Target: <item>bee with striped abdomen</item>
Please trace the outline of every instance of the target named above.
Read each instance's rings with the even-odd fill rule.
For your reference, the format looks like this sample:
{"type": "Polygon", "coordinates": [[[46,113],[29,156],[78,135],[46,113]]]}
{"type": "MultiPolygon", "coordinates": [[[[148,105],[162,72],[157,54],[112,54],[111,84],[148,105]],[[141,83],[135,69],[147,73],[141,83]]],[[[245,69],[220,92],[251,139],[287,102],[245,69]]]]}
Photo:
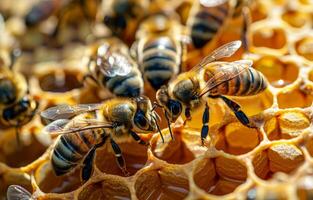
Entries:
{"type": "Polygon", "coordinates": [[[11,53],[11,66],[0,66],[0,111],[1,115],[0,117],[0,121],[3,126],[16,128],[16,135],[17,143],[20,142],[18,129],[22,126],[26,124],[31,121],[36,112],[38,107],[38,103],[29,93],[27,81],[23,75],[13,70],[13,66],[16,58],[21,53],[18,49],[14,49],[11,53]]]}
{"type": "Polygon", "coordinates": [[[130,44],[132,43],[135,37],[135,33],[137,29],[138,24],[144,17],[148,13],[149,0],[106,0],[102,2],[102,6],[101,10],[100,15],[101,20],[103,20],[104,24],[111,30],[113,34],[123,40],[125,43],[130,44]]]}
{"type": "Polygon", "coordinates": [[[234,41],[221,46],[206,57],[197,65],[189,71],[181,74],[173,81],[169,83],[168,87],[164,86],[158,90],[156,96],[158,103],[157,105],[164,109],[166,120],[167,118],[169,129],[170,127],[170,122],[175,122],[184,110],[186,120],[191,119],[191,111],[205,104],[205,109],[203,115],[203,124],[201,132],[201,137],[202,143],[209,131],[208,125],[209,121],[209,108],[204,97],[215,98],[221,98],[234,113],[238,120],[244,125],[248,127],[254,127],[253,124],[241,109],[240,105],[223,95],[234,96],[245,96],[258,94],[266,89],[267,83],[263,75],[256,70],[250,67],[252,65],[252,61],[248,60],[242,60],[231,62],[212,62],[221,58],[230,56],[236,52],[241,46],[241,41],[234,41]]]}
{"type": "Polygon", "coordinates": [[[170,19],[166,16],[162,14],[156,14],[149,17],[149,18],[142,22],[136,36],[137,38],[136,42],[132,45],[132,52],[135,56],[137,60],[144,77],[151,85],[155,90],[159,89],[162,85],[166,85],[170,80],[171,78],[176,76],[180,70],[180,66],[182,65],[183,49],[184,51],[183,44],[179,37],[180,35],[180,28],[177,21],[170,19]]]}
{"type": "Polygon", "coordinates": [[[137,65],[129,55],[128,48],[123,42],[118,39],[113,37],[99,41],[91,47],[88,57],[89,57],[89,62],[88,66],[89,70],[89,74],[85,76],[85,78],[89,77],[97,83],[101,88],[107,88],[111,92],[117,96],[132,97],[138,97],[143,91],[143,82],[140,70],[139,70],[137,65]]]}
{"type": "Polygon", "coordinates": [[[100,147],[109,139],[113,150],[115,154],[118,165],[125,175],[128,174],[122,153],[118,145],[115,140],[129,135],[140,144],[147,145],[137,134],[137,132],[144,133],[153,133],[159,130],[158,123],[159,117],[153,109],[150,100],[146,97],[131,98],[117,98],[108,100],[101,104],[83,104],[71,106],[65,105],[60,105],[55,107],[49,108],[41,113],[42,118],[54,121],[45,127],[45,131],[49,133],[61,134],[57,141],[52,154],[51,162],[56,175],[62,175],[69,172],[81,163],[83,164],[81,177],[84,182],[91,177],[93,160],[96,149],[100,147]]]}
{"type": "Polygon", "coordinates": [[[187,21],[187,25],[189,28],[190,33],[193,45],[196,48],[202,48],[213,39],[222,28],[226,22],[229,15],[230,6],[228,0],[201,0],[195,2],[191,10],[191,13],[187,21]]]}

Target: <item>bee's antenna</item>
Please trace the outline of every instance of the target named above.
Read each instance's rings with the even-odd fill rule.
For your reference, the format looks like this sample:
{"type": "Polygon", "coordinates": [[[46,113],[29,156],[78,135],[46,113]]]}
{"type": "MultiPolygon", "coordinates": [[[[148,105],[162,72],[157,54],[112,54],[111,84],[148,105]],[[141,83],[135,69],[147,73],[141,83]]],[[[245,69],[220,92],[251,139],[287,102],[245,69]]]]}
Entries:
{"type": "Polygon", "coordinates": [[[172,140],[174,140],[173,133],[172,133],[170,121],[168,115],[166,111],[164,111],[165,116],[167,120],[168,127],[172,140]]]}
{"type": "Polygon", "coordinates": [[[156,124],[158,131],[161,137],[163,144],[164,142],[164,138],[159,126],[156,118],[151,114],[151,116],[154,120],[156,124]]]}

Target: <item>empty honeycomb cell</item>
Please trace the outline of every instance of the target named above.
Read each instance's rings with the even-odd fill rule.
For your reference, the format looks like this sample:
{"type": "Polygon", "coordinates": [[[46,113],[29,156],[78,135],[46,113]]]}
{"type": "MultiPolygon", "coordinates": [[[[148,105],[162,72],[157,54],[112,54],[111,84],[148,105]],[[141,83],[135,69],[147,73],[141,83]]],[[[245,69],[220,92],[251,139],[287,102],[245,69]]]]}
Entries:
{"type": "MultiPolygon", "coordinates": [[[[119,143],[119,147],[121,148],[123,157],[124,157],[126,165],[127,170],[130,174],[131,175],[135,174],[137,171],[144,167],[147,161],[147,146],[141,145],[137,143],[133,142],[127,142],[123,143],[119,143]]],[[[110,145],[107,143],[104,148],[100,148],[97,152],[95,159],[95,165],[103,172],[110,174],[118,175],[122,176],[126,176],[118,166],[117,161],[116,163],[116,158],[110,145]]]]}
{"type": "Polygon", "coordinates": [[[181,169],[173,167],[169,168],[165,167],[158,170],[153,170],[145,171],[138,176],[135,182],[136,197],[140,200],[166,199],[184,199],[188,195],[189,189],[189,185],[187,176],[181,169]]]}
{"type": "Polygon", "coordinates": [[[274,144],[276,145],[272,145],[268,150],[268,153],[269,165],[271,172],[282,172],[289,173],[294,170],[298,168],[304,160],[304,157],[302,152],[297,146],[290,144],[274,144]]]}
{"type": "Polygon", "coordinates": [[[300,107],[302,108],[310,106],[312,104],[313,96],[304,92],[298,88],[294,88],[294,89],[282,92],[277,95],[278,104],[279,108],[291,108],[300,107]]]}
{"type": "Polygon", "coordinates": [[[211,194],[218,195],[225,195],[230,193],[234,191],[237,187],[243,183],[244,182],[237,181],[226,179],[220,178],[217,182],[213,190],[212,190],[211,194]]]}
{"type": "Polygon", "coordinates": [[[296,80],[298,76],[299,72],[299,70],[296,64],[292,62],[285,62],[281,61],[278,57],[270,56],[264,56],[255,61],[254,64],[254,68],[261,72],[267,79],[272,86],[280,88],[290,84],[296,80]]]}
{"type": "Polygon", "coordinates": [[[277,27],[273,27],[263,28],[264,26],[263,27],[256,30],[252,33],[252,45],[255,47],[266,47],[272,49],[282,49],[287,43],[287,37],[284,29],[277,27]]]}
{"type": "Polygon", "coordinates": [[[303,129],[309,127],[310,123],[308,117],[304,114],[300,112],[295,111],[291,111],[289,112],[285,112],[281,114],[266,121],[264,125],[264,129],[267,134],[269,139],[272,140],[284,139],[288,139],[296,137],[300,135],[303,129]]]}
{"type": "Polygon", "coordinates": [[[56,92],[64,92],[72,90],[78,88],[82,87],[82,83],[79,80],[77,76],[77,73],[68,71],[65,71],[64,74],[54,74],[56,73],[45,74],[40,77],[39,76],[39,81],[40,87],[43,91],[56,92]]]}
{"type": "Polygon", "coordinates": [[[308,200],[313,199],[313,179],[312,175],[307,175],[305,176],[300,178],[297,182],[297,195],[299,199],[300,200],[308,200]]]}
{"type": "Polygon", "coordinates": [[[200,188],[207,192],[209,192],[213,189],[212,188],[216,183],[218,177],[216,173],[214,161],[211,159],[203,159],[199,161],[195,167],[194,172],[193,178],[196,185],[200,188]]]}
{"type": "Polygon", "coordinates": [[[60,176],[56,176],[49,161],[43,163],[39,166],[35,172],[35,178],[36,182],[41,190],[46,193],[51,193],[49,192],[58,193],[64,193],[68,192],[73,191],[81,186],[82,184],[80,180],[81,175],[80,174],[80,169],[78,168],[68,174],[60,176]]]}
{"type": "Polygon", "coordinates": [[[102,181],[94,182],[92,183],[83,188],[82,192],[81,190],[78,196],[78,200],[100,200],[104,199],[121,200],[131,199],[131,195],[129,190],[127,186],[126,186],[124,182],[116,178],[116,177],[107,176],[104,178],[100,180],[102,181]]]}
{"type": "Polygon", "coordinates": [[[244,126],[239,122],[234,122],[226,125],[222,130],[222,132],[219,132],[215,138],[214,136],[214,143],[216,148],[224,151],[231,154],[237,155],[246,153],[252,150],[261,142],[262,138],[262,136],[260,132],[256,129],[249,128],[244,126]]]}
{"type": "MultiPolygon", "coordinates": [[[[32,134],[28,132],[30,130],[27,130],[27,134],[31,134],[29,136],[29,140],[24,142],[22,137],[20,143],[18,146],[17,141],[15,135],[16,130],[12,129],[9,130],[8,129],[6,133],[0,140],[0,157],[1,161],[7,164],[8,166],[13,167],[21,167],[26,165],[29,164],[34,161],[44,153],[47,147],[42,144],[36,139],[35,135],[32,134]]],[[[20,135],[24,133],[25,129],[21,129],[20,135]]]]}
{"type": "Polygon", "coordinates": [[[256,155],[254,155],[252,162],[254,167],[254,171],[256,175],[263,179],[267,179],[270,172],[269,165],[269,161],[266,149],[265,151],[258,152],[256,155]]]}
{"type": "MultiPolygon", "coordinates": [[[[162,133],[164,137],[165,142],[163,144],[163,142],[159,136],[157,140],[153,140],[151,143],[152,151],[154,156],[169,163],[176,164],[184,164],[189,162],[193,160],[195,157],[194,153],[189,149],[188,142],[183,139],[189,136],[184,137],[183,134],[185,134],[178,129],[172,129],[175,140],[172,140],[168,131],[166,132],[163,131],[162,133]]],[[[187,140],[192,140],[189,142],[193,143],[197,143],[194,145],[200,146],[200,134],[196,134],[198,135],[192,135],[194,136],[188,135],[192,138],[188,138],[187,140]]]]}
{"type": "Polygon", "coordinates": [[[295,49],[298,55],[299,55],[311,61],[313,61],[313,38],[312,36],[308,36],[298,40],[295,44],[295,49]]]}
{"type": "Polygon", "coordinates": [[[309,20],[310,16],[309,14],[299,10],[294,10],[288,9],[290,10],[286,10],[282,15],[282,19],[286,22],[291,26],[296,28],[300,28],[304,26],[307,23],[309,23],[310,19],[309,20]]]}
{"type": "Polygon", "coordinates": [[[262,20],[266,18],[267,18],[268,14],[267,9],[268,11],[268,5],[264,2],[266,1],[255,1],[253,7],[251,9],[251,17],[253,22],[262,20]]]}

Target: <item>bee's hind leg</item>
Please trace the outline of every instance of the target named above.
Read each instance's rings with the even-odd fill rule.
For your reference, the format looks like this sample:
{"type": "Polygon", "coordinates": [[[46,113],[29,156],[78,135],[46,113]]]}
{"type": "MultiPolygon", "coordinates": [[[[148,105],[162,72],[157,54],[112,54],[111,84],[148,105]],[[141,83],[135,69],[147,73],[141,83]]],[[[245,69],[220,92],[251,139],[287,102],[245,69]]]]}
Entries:
{"type": "Polygon", "coordinates": [[[93,162],[95,154],[96,149],[102,146],[105,142],[108,136],[103,136],[102,139],[102,141],[94,146],[88,153],[84,159],[83,163],[83,167],[81,173],[81,178],[83,182],[87,181],[91,176],[93,168],[93,162]]]}
{"type": "Polygon", "coordinates": [[[207,103],[206,102],[205,107],[202,118],[202,122],[203,126],[202,124],[201,135],[201,139],[202,145],[204,145],[204,141],[208,134],[209,130],[209,125],[208,127],[209,123],[208,125],[209,121],[209,108],[207,103]]]}
{"type": "Polygon", "coordinates": [[[240,105],[224,96],[219,96],[227,105],[234,113],[238,120],[245,126],[251,128],[256,128],[256,127],[249,119],[246,115],[241,109],[240,105]]]}
{"type": "Polygon", "coordinates": [[[127,171],[126,166],[125,160],[122,154],[122,152],[120,148],[117,143],[113,140],[113,138],[110,139],[110,140],[112,148],[115,154],[116,160],[119,167],[121,169],[125,176],[129,176],[131,174],[127,171]]]}

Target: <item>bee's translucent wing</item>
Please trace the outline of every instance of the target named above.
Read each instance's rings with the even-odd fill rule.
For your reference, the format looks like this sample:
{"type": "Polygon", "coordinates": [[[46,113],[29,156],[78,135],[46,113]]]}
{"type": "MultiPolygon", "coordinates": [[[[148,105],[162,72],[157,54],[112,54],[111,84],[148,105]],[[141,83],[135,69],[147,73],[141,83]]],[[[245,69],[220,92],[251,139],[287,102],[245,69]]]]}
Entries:
{"type": "Polygon", "coordinates": [[[51,120],[53,121],[59,119],[68,119],[80,114],[87,112],[91,112],[97,110],[101,107],[101,104],[85,104],[71,105],[73,106],[62,104],[64,105],[60,105],[53,107],[49,108],[41,112],[41,117],[45,119],[51,120]]]}
{"type": "Polygon", "coordinates": [[[108,128],[112,128],[112,124],[106,123],[108,122],[101,121],[97,119],[88,119],[82,118],[84,119],[71,119],[73,120],[61,119],[57,120],[48,125],[44,128],[44,132],[53,135],[67,134],[76,132],[81,131],[90,130],[88,129],[108,128]]]}
{"type": "Polygon", "coordinates": [[[229,0],[200,0],[200,4],[201,4],[206,7],[213,7],[223,4],[229,0]]]}
{"type": "Polygon", "coordinates": [[[203,59],[200,62],[200,63],[193,67],[190,71],[197,71],[201,69],[203,67],[207,65],[207,64],[225,57],[229,57],[233,55],[240,47],[241,46],[241,42],[240,40],[236,40],[226,44],[216,49],[203,59]]]}
{"type": "Polygon", "coordinates": [[[42,129],[43,133],[50,133],[63,131],[64,127],[71,121],[68,119],[58,119],[54,121],[49,124],[42,129]]]}
{"type": "Polygon", "coordinates": [[[130,73],[132,66],[132,64],[129,59],[125,56],[119,53],[115,52],[111,53],[109,53],[104,57],[98,57],[96,61],[97,62],[97,66],[99,66],[102,73],[107,76],[109,77],[120,76],[124,76],[130,73]]]}
{"type": "Polygon", "coordinates": [[[8,187],[7,194],[7,199],[10,200],[33,200],[32,195],[24,188],[18,185],[11,185],[8,187]]]}
{"type": "Polygon", "coordinates": [[[208,80],[205,86],[200,94],[200,97],[204,95],[214,88],[223,83],[232,79],[236,77],[245,71],[249,69],[249,67],[251,67],[253,63],[251,60],[238,60],[240,61],[231,62],[226,65],[222,66],[219,71],[213,77],[208,80]],[[227,70],[227,68],[233,68],[236,67],[237,69],[235,73],[234,70],[227,70]]]}

